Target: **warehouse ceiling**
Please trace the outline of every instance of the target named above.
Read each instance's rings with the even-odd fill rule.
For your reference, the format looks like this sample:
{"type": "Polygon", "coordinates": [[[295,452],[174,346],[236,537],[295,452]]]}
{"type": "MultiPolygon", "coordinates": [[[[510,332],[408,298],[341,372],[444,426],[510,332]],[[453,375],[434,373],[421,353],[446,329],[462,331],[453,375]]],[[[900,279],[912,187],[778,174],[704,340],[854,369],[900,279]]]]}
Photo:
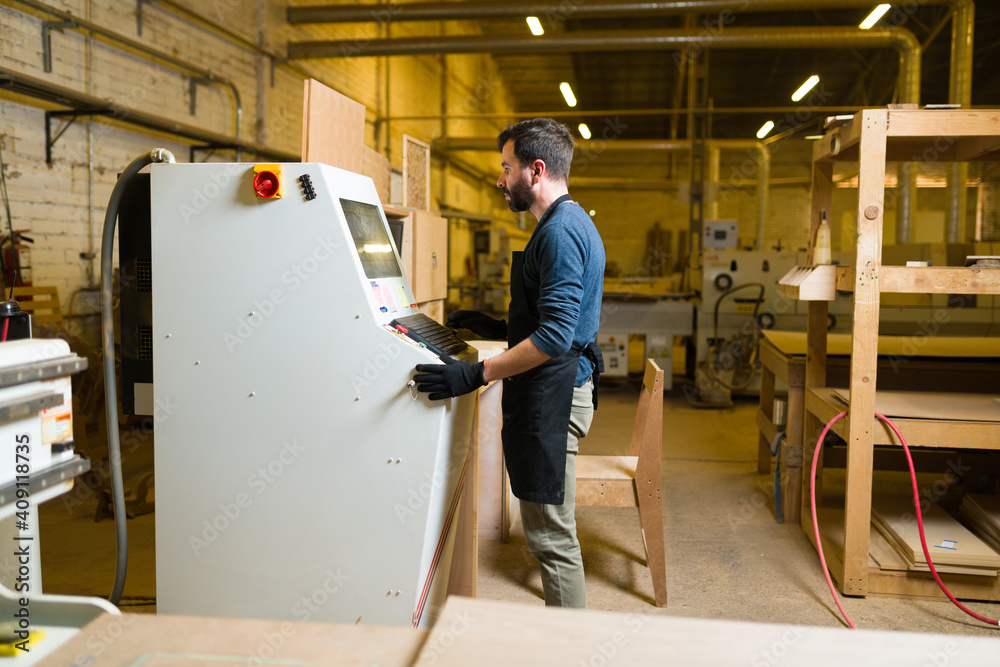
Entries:
{"type": "MultiPolygon", "coordinates": [[[[430,38],[419,52],[412,44],[391,44],[396,53],[476,52],[490,47],[520,117],[555,112],[567,124],[588,123],[597,139],[627,123],[627,138],[641,140],[698,137],[751,139],[767,119],[777,123],[771,135],[814,133],[822,117],[902,101],[898,84],[900,53],[891,48],[781,48],[766,40],[757,48],[701,50],[696,68],[685,67],[683,53],[672,44],[655,49],[614,51],[565,48],[561,51],[531,52],[532,44],[511,50],[482,44],[446,50],[430,38]],[[819,75],[820,83],[802,102],[793,102],[790,95],[811,75],[819,75]],[[579,103],[570,110],[559,91],[561,81],[570,83],[579,103]],[[685,112],[691,104],[700,111],[694,117],[685,112]]],[[[754,5],[809,6],[808,2],[796,3],[777,0],[744,0],[745,11],[679,15],[682,2],[647,3],[641,16],[626,16],[619,4],[629,0],[607,0],[596,5],[589,0],[565,0],[540,18],[546,36],[534,39],[520,10],[533,0],[512,0],[510,5],[488,5],[478,0],[468,9],[479,19],[486,43],[512,38],[541,41],[586,34],[584,49],[609,48],[611,38],[683,30],[709,36],[779,27],[787,31],[833,27],[859,32],[857,26],[877,3],[864,8],[754,12],[754,5]]],[[[948,103],[952,32],[952,7],[943,0],[907,0],[884,17],[875,29],[895,26],[909,32],[923,48],[920,104],[948,103]]],[[[975,3],[972,105],[1000,106],[1000,72],[995,64],[1000,46],[1000,1],[980,0],[975,3]]],[[[435,3],[435,11],[447,13],[474,3],[435,3]]],[[[407,5],[391,11],[394,21],[406,21],[407,5]]],[[[331,9],[361,12],[367,5],[335,5],[331,9]]],[[[330,57],[314,52],[299,57],[330,57]]],[[[434,19],[455,17],[438,13],[434,19]]]]}
{"type": "MultiPolygon", "coordinates": [[[[704,107],[740,109],[735,112],[712,113],[707,131],[715,138],[752,138],[765,121],[774,120],[780,130],[802,124],[802,133],[812,131],[827,113],[797,113],[803,105],[834,107],[881,106],[895,102],[898,52],[888,49],[801,50],[800,49],[708,50],[701,59],[707,94],[695,102],[704,107]],[[820,75],[820,84],[799,105],[791,101],[791,94],[812,74],[820,75]],[[764,113],[749,111],[746,107],[790,107],[789,111],[764,113]]],[[[678,94],[677,87],[683,75],[678,51],[594,52],[562,54],[499,54],[495,56],[519,112],[528,115],[538,112],[569,110],[558,89],[561,81],[570,82],[578,100],[577,109],[591,111],[687,108],[687,88],[678,94]]],[[[921,104],[947,103],[951,36],[950,8],[925,4],[899,25],[913,33],[925,48],[922,60],[921,104]]],[[[980,1],[976,5],[972,105],[1000,105],[1000,69],[996,65],[1000,49],[1000,3],[980,1]]],[[[804,11],[795,12],[736,14],[725,28],[815,26],[856,26],[867,16],[868,10],[804,11]]],[[[656,113],[623,117],[628,126],[629,139],[687,138],[687,114],[656,113]]],[[[685,16],[654,18],[593,18],[567,21],[555,30],[642,30],[685,27],[685,16]]],[[[529,31],[524,20],[486,21],[486,34],[520,34],[529,31]]],[[[563,118],[573,125],[586,121],[593,131],[608,126],[604,116],[563,118]]],[[[701,17],[694,29],[712,31],[719,16],[701,17]]]]}

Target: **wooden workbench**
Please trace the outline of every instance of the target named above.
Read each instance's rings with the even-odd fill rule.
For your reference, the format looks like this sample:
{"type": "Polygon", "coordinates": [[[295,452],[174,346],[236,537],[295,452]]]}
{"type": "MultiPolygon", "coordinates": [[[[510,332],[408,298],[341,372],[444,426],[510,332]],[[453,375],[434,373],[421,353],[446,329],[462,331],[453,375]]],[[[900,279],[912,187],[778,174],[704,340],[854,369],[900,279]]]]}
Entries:
{"type": "MultiPolygon", "coordinates": [[[[995,388],[1000,370],[1000,338],[889,336],[880,335],[878,339],[878,370],[881,378],[880,387],[890,389],[988,391],[995,388]]],[[[784,473],[781,490],[783,515],[787,522],[799,522],[803,493],[808,493],[808,488],[803,489],[802,462],[807,336],[805,332],[770,331],[764,331],[759,350],[762,377],[759,409],[757,415],[759,435],[758,470],[761,475],[771,472],[770,445],[779,427],[774,423],[773,405],[779,382],[787,386],[787,427],[781,457],[784,473]]],[[[852,336],[848,334],[827,333],[827,387],[848,387],[852,336]]],[[[824,460],[826,467],[836,466],[835,455],[824,460]]]]}
{"type": "MultiPolygon", "coordinates": [[[[907,162],[921,155],[936,162],[1000,160],[1000,109],[963,110],[871,109],[858,112],[848,123],[832,127],[814,147],[810,239],[814,238],[824,213],[833,211],[833,167],[838,160],[859,164],[856,255],[853,267],[801,267],[793,280],[779,281],[780,294],[809,301],[805,375],[805,441],[818,434],[820,423],[833,415],[827,385],[827,310],[837,290],[853,292],[849,413],[837,430],[847,443],[843,559],[831,559],[831,572],[845,594],[863,596],[873,591],[912,596],[927,594],[926,581],[919,573],[906,573],[889,587],[880,573],[869,568],[872,484],[875,444],[885,433],[873,415],[878,374],[877,347],[881,293],[1000,294],[1000,270],[960,267],[882,267],[881,260],[886,161],[907,162]]],[[[901,420],[901,432],[914,446],[1000,449],[1000,423],[967,425],[947,420],[901,420]]],[[[979,577],[972,590],[958,589],[959,596],[996,598],[996,578],[979,577]]],[[[802,512],[801,524],[807,535],[814,533],[809,513],[802,512]]],[[[803,469],[811,466],[811,447],[805,447],[803,469]]]]}

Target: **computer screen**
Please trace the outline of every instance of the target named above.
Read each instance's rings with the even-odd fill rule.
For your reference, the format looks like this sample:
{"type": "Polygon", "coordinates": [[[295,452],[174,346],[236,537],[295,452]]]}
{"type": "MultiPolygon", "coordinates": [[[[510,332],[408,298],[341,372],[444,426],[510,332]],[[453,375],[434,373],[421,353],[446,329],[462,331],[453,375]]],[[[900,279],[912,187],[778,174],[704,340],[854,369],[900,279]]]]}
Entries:
{"type": "Polygon", "coordinates": [[[401,277],[402,273],[393,251],[393,247],[386,230],[377,206],[341,198],[340,203],[353,238],[365,275],[370,279],[401,277]]]}

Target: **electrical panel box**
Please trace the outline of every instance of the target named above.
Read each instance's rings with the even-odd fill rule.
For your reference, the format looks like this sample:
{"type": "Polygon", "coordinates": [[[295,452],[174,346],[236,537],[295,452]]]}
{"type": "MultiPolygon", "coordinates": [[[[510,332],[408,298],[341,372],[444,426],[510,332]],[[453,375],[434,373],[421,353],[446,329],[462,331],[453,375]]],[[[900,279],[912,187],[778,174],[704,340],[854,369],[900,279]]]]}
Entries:
{"type": "Polygon", "coordinates": [[[715,250],[736,249],[738,246],[738,221],[734,220],[705,220],[703,224],[702,247],[706,250],[715,250]]]}

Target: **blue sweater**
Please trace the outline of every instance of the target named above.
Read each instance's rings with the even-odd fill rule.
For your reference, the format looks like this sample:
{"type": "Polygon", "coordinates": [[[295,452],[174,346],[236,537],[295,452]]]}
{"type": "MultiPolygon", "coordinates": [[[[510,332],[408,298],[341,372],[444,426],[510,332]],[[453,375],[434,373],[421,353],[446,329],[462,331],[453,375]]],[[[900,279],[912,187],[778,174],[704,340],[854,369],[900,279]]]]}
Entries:
{"type": "MultiPolygon", "coordinates": [[[[540,350],[552,358],[573,348],[581,349],[596,339],[601,311],[605,257],[603,242],[590,216],[576,203],[567,200],[536,228],[524,251],[523,277],[524,287],[530,310],[541,322],[530,338],[540,350]]],[[[593,363],[581,355],[575,385],[582,386],[592,375],[593,363]]]]}

